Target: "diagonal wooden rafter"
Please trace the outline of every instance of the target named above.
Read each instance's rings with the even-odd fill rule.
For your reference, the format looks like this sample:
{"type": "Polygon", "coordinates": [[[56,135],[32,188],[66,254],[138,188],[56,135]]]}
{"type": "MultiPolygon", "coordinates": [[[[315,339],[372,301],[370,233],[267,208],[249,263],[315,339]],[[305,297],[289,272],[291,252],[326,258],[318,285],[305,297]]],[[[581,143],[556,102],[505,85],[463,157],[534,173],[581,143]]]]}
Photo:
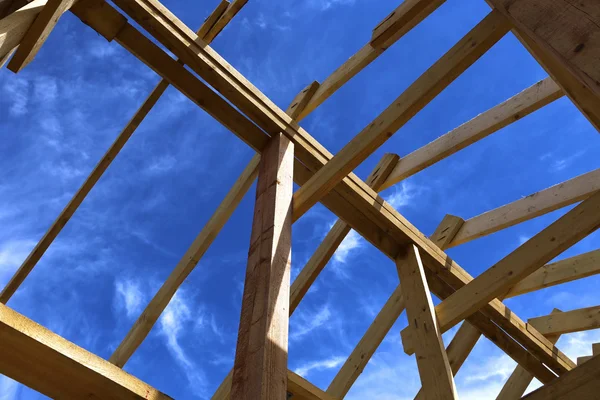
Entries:
{"type": "Polygon", "coordinates": [[[504,17],[493,11],[423,74],[407,89],[382,113],[347,144],[322,168],[294,194],[294,218],[297,219],[318,201],[338,183],[433,99],[508,32],[509,25],[504,17]]]}
{"type": "Polygon", "coordinates": [[[0,58],[6,61],[15,50],[31,26],[35,19],[47,3],[47,0],[37,0],[25,5],[13,13],[1,19],[0,20],[0,58]]]}
{"type": "MultiPolygon", "coordinates": [[[[169,82],[163,78],[152,91],[100,160],[69,202],[12,277],[0,294],[0,303],[6,304],[41,258],[102,176],[142,122],[169,86],[169,82]]],[[[17,34],[9,36],[12,41],[0,45],[0,55],[5,44],[9,47],[16,47],[20,41],[19,32],[23,32],[39,12],[46,0],[36,0],[5,19],[0,20],[0,32],[5,21],[7,26],[14,26],[17,34]],[[9,19],[16,19],[18,23],[11,23],[9,19]]],[[[127,21],[114,14],[110,14],[110,19],[105,19],[99,32],[109,41],[113,39],[117,30],[127,21]]],[[[84,19],[90,17],[89,12],[95,12],[96,8],[87,6],[82,2],[73,6],[78,15],[84,19]]],[[[210,17],[206,20],[206,24],[212,24],[210,17]]],[[[206,30],[204,23],[198,31],[206,30]]]]}
{"type": "Polygon", "coordinates": [[[407,178],[499,130],[556,100],[565,94],[550,77],[540,81],[507,100],[484,112],[428,144],[403,157],[381,189],[383,190],[407,178]]]}
{"type": "MultiPolygon", "coordinates": [[[[332,158],[331,154],[301,128],[282,115],[281,111],[208,46],[198,46],[198,40],[181,22],[158,6],[155,1],[139,3],[133,0],[119,0],[121,6],[134,16],[136,20],[157,34],[157,38],[174,50],[178,56],[185,55],[187,60],[194,63],[193,69],[205,77],[207,81],[247,113],[251,119],[272,134],[281,130],[289,133],[296,149],[295,180],[300,185],[306,183],[312,174],[332,158]],[[154,14],[148,14],[147,4],[153,4],[154,14]]],[[[389,257],[394,258],[398,248],[412,242],[420,247],[423,261],[436,279],[443,280],[451,290],[457,290],[473,279],[455,262],[423,236],[420,232],[355,175],[351,174],[340,182],[338,186],[324,197],[322,202],[354,229],[389,257]]],[[[219,96],[210,90],[129,24],[124,25],[112,24],[115,40],[135,55],[225,126],[256,150],[261,150],[269,138],[255,125],[251,123],[219,96]]],[[[524,328],[525,324],[497,300],[493,300],[485,310],[489,315],[485,317],[481,314],[476,326],[483,330],[496,329],[485,322],[490,318],[504,328],[495,335],[511,341],[507,335],[511,335],[525,347],[524,357],[530,351],[560,373],[575,366],[555,347],[524,328]]],[[[105,21],[115,20],[109,14],[119,13],[102,2],[102,6],[83,20],[97,30],[106,28],[105,21]]],[[[88,7],[95,7],[94,3],[84,0],[80,1],[86,1],[88,7]]]]}
{"type": "Polygon", "coordinates": [[[51,398],[92,399],[140,399],[165,400],[171,398],[112,364],[52,332],[4,305],[0,303],[0,373],[26,385],[51,398]]]}
{"type": "Polygon", "coordinates": [[[528,324],[536,329],[545,336],[554,335],[559,335],[568,333],[577,332],[600,328],[600,306],[595,306],[563,312],[556,314],[552,313],[548,315],[529,319],[528,324]]]}

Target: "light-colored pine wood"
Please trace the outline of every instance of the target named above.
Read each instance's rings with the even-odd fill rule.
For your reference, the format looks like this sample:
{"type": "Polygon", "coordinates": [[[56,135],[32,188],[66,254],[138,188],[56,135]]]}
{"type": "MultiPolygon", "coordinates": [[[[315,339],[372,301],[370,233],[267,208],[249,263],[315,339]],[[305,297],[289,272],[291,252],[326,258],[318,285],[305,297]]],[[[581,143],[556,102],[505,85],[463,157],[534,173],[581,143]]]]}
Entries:
{"type": "Polygon", "coordinates": [[[13,53],[28,31],[37,16],[47,3],[47,0],[35,0],[9,15],[4,18],[0,19],[0,58],[5,62],[10,58],[10,54],[13,53]]]}
{"type": "Polygon", "coordinates": [[[296,95],[296,96],[292,101],[288,109],[288,113],[293,119],[297,119],[300,114],[304,109],[310,100],[314,95],[318,89],[320,85],[318,81],[313,81],[296,95]]]}
{"type": "Polygon", "coordinates": [[[600,75],[596,64],[600,56],[600,15],[596,0],[580,0],[575,7],[570,0],[555,0],[551,1],[537,0],[486,0],[494,7],[504,14],[514,26],[516,35],[540,63],[563,89],[593,125],[600,131],[600,75]]]}
{"type": "Polygon", "coordinates": [[[466,220],[459,232],[448,246],[453,247],[507,228],[583,200],[589,197],[600,189],[600,169],[596,169],[513,202],[466,220]]]}
{"type": "Polygon", "coordinates": [[[344,398],[354,383],[358,378],[377,349],[404,309],[404,303],[400,284],[394,291],[376,317],[370,326],[330,384],[326,392],[334,398],[344,398]]]}
{"type": "Polygon", "coordinates": [[[446,1],[444,0],[406,0],[373,29],[372,37],[370,43],[373,48],[385,50],[398,40],[401,37],[432,13],[446,1]]]}
{"type": "MultiPolygon", "coordinates": [[[[531,373],[521,366],[517,365],[513,372],[505,383],[496,399],[497,400],[517,400],[521,398],[532,381],[534,377],[531,373]]],[[[560,337],[560,335],[553,336],[546,336],[552,343],[556,343],[560,337]]],[[[557,309],[553,309],[553,314],[560,313],[561,311],[557,309]]]]}
{"type": "Polygon", "coordinates": [[[447,330],[495,298],[504,295],[513,286],[525,277],[542,267],[546,263],[597,229],[600,225],[600,191],[584,201],[490,268],[481,274],[467,285],[457,291],[437,306],[436,310],[442,331],[447,330]]]}
{"type": "MultiPolygon", "coordinates": [[[[130,120],[74,195],[50,227],[12,277],[0,294],[0,302],[6,304],[26,278],[70,219],[125,145],[168,87],[170,82],[163,78],[152,91],[130,120]]],[[[118,14],[110,13],[100,20],[102,25],[101,34],[108,40],[112,40],[123,27],[126,22],[126,18],[119,18],[118,14]]],[[[88,0],[74,5],[73,9],[84,21],[93,16],[93,13],[105,8],[105,3],[101,1],[92,1],[88,0]]],[[[26,7],[32,6],[40,0],[36,0],[26,7]]]]}
{"type": "Polygon", "coordinates": [[[506,296],[506,298],[516,296],[549,287],[594,275],[600,273],[600,250],[596,250],[548,264],[528,276],[513,287],[506,296]]]}
{"type": "MultiPolygon", "coordinates": [[[[130,11],[137,21],[150,28],[155,27],[160,28],[161,35],[158,39],[179,44],[176,49],[178,54],[185,54],[196,64],[192,67],[240,109],[247,109],[249,118],[267,130],[285,131],[294,143],[297,160],[295,164],[295,180],[300,185],[305,184],[316,171],[332,158],[331,154],[302,128],[281,117],[280,110],[219,56],[208,46],[201,47],[194,45],[198,39],[188,32],[174,16],[161,11],[160,18],[156,15],[157,11],[149,12],[142,3],[153,2],[149,0],[117,0],[137,8],[130,11]],[[175,29],[184,31],[186,37],[176,36],[175,29]]],[[[337,187],[322,199],[323,203],[387,256],[393,259],[399,246],[404,246],[408,243],[416,243],[422,251],[423,262],[435,276],[455,291],[473,280],[470,275],[424,236],[408,221],[381,198],[354,174],[349,174],[337,187]]],[[[269,138],[237,110],[213,92],[138,31],[129,24],[119,29],[116,41],[157,72],[230,130],[256,150],[262,150],[269,138]]],[[[524,323],[496,299],[484,308],[487,315],[473,323],[480,329],[498,337],[503,337],[503,343],[512,343],[510,334],[529,351],[553,369],[564,372],[574,365],[554,346],[545,342],[527,330],[524,323]],[[498,330],[495,324],[501,325],[508,333],[498,330]]],[[[85,23],[97,29],[117,11],[106,3],[106,7],[97,9],[85,23]]],[[[515,347],[514,351],[526,358],[528,353],[523,348],[515,347]]]]}
{"type": "Polygon", "coordinates": [[[255,180],[260,160],[260,155],[256,154],[243,171],[216,210],[175,267],[167,279],[138,318],[124,339],[110,357],[109,361],[122,368],[149,333],[156,322],[173,297],[180,286],[194,269],[209,248],[220,231],[231,216],[255,180]]]}
{"type": "Polygon", "coordinates": [[[448,245],[452,240],[457,233],[461,228],[465,221],[459,217],[447,213],[430,238],[441,249],[446,249],[448,245]]]}
{"type": "Polygon", "coordinates": [[[246,273],[232,382],[231,396],[235,399],[264,400],[285,399],[287,391],[287,361],[290,282],[292,208],[294,146],[282,133],[273,137],[262,154],[259,168],[255,208],[246,273]]]}
{"type": "Polygon", "coordinates": [[[600,392],[600,357],[595,357],[584,364],[561,376],[552,382],[523,397],[524,400],[597,400],[600,392]]]}
{"type": "Polygon", "coordinates": [[[140,399],[165,400],[170,398],[154,388],[106,361],[52,332],[4,305],[0,303],[0,373],[26,385],[35,390],[51,398],[60,399],[140,399]]]}
{"type": "Polygon", "coordinates": [[[49,0],[34,21],[23,38],[18,48],[8,64],[7,68],[16,73],[20,71],[34,59],[43,44],[47,39],[49,35],[56,25],[60,17],[73,5],[76,0],[49,0]]]}
{"type": "Polygon", "coordinates": [[[206,43],[212,42],[216,37],[242,8],[249,0],[233,0],[233,2],[229,5],[225,11],[204,36],[201,36],[206,43]]]}
{"type": "Polygon", "coordinates": [[[558,314],[551,314],[544,316],[529,319],[528,324],[536,329],[544,335],[556,335],[583,331],[600,328],[600,306],[594,306],[565,312],[558,314]]]}
{"type": "Polygon", "coordinates": [[[303,186],[294,193],[294,219],[296,220],[315,204],[329,191],[389,138],[489,49],[509,31],[509,24],[501,14],[493,11],[422,75],[382,113],[347,144],[303,186]]]}
{"type": "Polygon", "coordinates": [[[230,5],[230,2],[227,0],[221,0],[217,6],[205,20],[200,28],[196,34],[204,40],[208,42],[205,37],[210,30],[221,17],[225,12],[230,5]]]}
{"type": "Polygon", "coordinates": [[[419,172],[499,130],[541,108],[564,95],[564,93],[556,83],[550,78],[546,78],[500,104],[486,111],[428,144],[403,157],[382,188],[387,188],[419,172]]]}
{"type": "Polygon", "coordinates": [[[415,343],[415,349],[417,364],[425,398],[430,399],[458,399],[452,373],[438,326],[434,308],[418,249],[415,245],[410,245],[397,257],[396,264],[410,328],[415,336],[420,337],[415,343]]]}

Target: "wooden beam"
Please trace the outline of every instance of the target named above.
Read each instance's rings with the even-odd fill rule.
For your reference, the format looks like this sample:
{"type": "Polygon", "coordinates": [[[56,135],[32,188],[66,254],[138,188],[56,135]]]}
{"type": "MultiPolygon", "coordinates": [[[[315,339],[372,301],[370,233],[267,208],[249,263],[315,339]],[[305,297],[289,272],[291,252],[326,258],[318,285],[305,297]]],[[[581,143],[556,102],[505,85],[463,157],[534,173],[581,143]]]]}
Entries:
{"type": "Polygon", "coordinates": [[[461,218],[450,214],[447,214],[431,236],[430,239],[437,245],[442,249],[446,249],[459,230],[460,230],[465,221],[461,218]]]}
{"type": "Polygon", "coordinates": [[[194,240],[186,252],[177,264],[167,279],[138,318],[124,339],[110,357],[109,361],[122,368],[149,333],[156,322],[173,297],[180,286],[194,269],[246,194],[254,181],[257,173],[261,155],[256,154],[251,160],[199,234],[194,240]]]}
{"type": "Polygon", "coordinates": [[[101,358],[68,341],[4,305],[0,303],[0,373],[25,385],[51,398],[74,399],[147,399],[160,400],[171,398],[101,358]]]}
{"type": "Polygon", "coordinates": [[[441,330],[445,331],[495,298],[504,295],[514,285],[524,278],[540,268],[546,263],[597,229],[600,225],[600,193],[596,193],[571,210],[548,227],[533,237],[489,269],[484,272],[464,287],[458,290],[437,306],[436,310],[440,323],[441,330]]]}
{"type": "Polygon", "coordinates": [[[0,20],[15,12],[34,0],[0,0],[0,20]]]}
{"type": "MultiPolygon", "coordinates": [[[[291,288],[290,311],[293,312],[297,307],[304,296],[316,279],[320,273],[330,260],[339,246],[350,231],[350,226],[341,220],[337,220],[333,226],[294,281],[291,288]]],[[[371,173],[367,179],[366,183],[376,191],[380,187],[399,160],[398,156],[390,153],[386,153],[371,173]]]]}
{"type": "Polygon", "coordinates": [[[462,227],[448,246],[453,247],[487,235],[567,206],[581,201],[589,197],[600,189],[600,168],[581,175],[513,202],[466,220],[462,227]]]}
{"type": "Polygon", "coordinates": [[[544,316],[529,319],[528,324],[536,329],[545,336],[563,334],[583,331],[600,328],[600,306],[583,308],[556,314],[551,314],[544,316]]]}
{"type": "Polygon", "coordinates": [[[600,343],[594,343],[592,344],[593,354],[594,356],[599,355],[600,355],[600,343]]]}
{"type": "Polygon", "coordinates": [[[206,43],[212,42],[216,37],[242,8],[249,0],[233,0],[233,2],[229,5],[225,11],[204,36],[201,36],[206,43]]]}
{"type": "Polygon", "coordinates": [[[229,0],[221,0],[217,6],[205,20],[202,25],[200,29],[197,31],[197,35],[202,38],[206,41],[205,37],[210,30],[219,19],[226,11],[230,4],[229,0]]]}
{"type": "Polygon", "coordinates": [[[16,46],[5,55],[6,56],[0,57],[0,69],[7,63],[10,58],[14,53],[16,50],[16,46]]]}
{"type": "MultiPolygon", "coordinates": [[[[521,398],[534,377],[531,373],[521,366],[517,365],[513,372],[505,383],[496,399],[497,400],[516,400],[521,398]]],[[[548,340],[555,344],[561,336],[557,335],[555,336],[547,336],[548,340]]],[[[563,312],[555,308],[552,312],[554,314],[563,312]]]]}
{"type": "Polygon", "coordinates": [[[236,399],[284,399],[287,392],[287,354],[288,342],[292,209],[294,145],[282,134],[281,134],[272,138],[263,153],[259,168],[254,217],[249,251],[232,382],[231,396],[236,399]]]}
{"type": "Polygon", "coordinates": [[[377,349],[404,309],[404,303],[400,284],[394,291],[365,333],[344,364],[328,387],[326,392],[334,398],[339,399],[344,398],[354,383],[358,378],[377,349]]]}
{"type": "Polygon", "coordinates": [[[596,400],[600,391],[600,357],[594,357],[583,365],[576,368],[563,375],[552,382],[523,397],[524,400],[570,400],[574,399],[581,400],[596,400]]]}
{"type": "MultiPolygon", "coordinates": [[[[26,278],[77,210],[87,196],[148,114],[156,104],[169,86],[169,81],[163,78],[152,91],[109,148],[78,190],[12,277],[0,294],[0,303],[6,304],[26,278]]],[[[110,12],[102,17],[99,33],[111,42],[118,32],[127,24],[127,20],[119,14],[110,12]]],[[[108,10],[103,1],[89,1],[80,1],[71,8],[84,22],[95,17],[94,13],[98,13],[102,10],[108,10]]],[[[9,18],[18,17],[21,25],[26,26],[29,19],[33,20],[45,3],[45,0],[36,0],[13,14],[9,18]]],[[[2,32],[2,25],[3,19],[0,23],[0,32],[2,32]]],[[[199,30],[203,30],[203,24],[199,30]]]]}
{"type": "Polygon", "coordinates": [[[318,81],[313,81],[296,95],[296,96],[292,101],[289,107],[292,111],[288,113],[292,119],[297,119],[301,112],[303,111],[310,100],[314,95],[318,89],[320,85],[318,81]]]}
{"type": "Polygon", "coordinates": [[[576,256],[568,258],[552,263],[546,265],[533,273],[515,285],[507,294],[506,298],[516,296],[549,287],[594,275],[600,273],[600,250],[596,250],[576,256]]]}
{"type": "Polygon", "coordinates": [[[305,184],[294,195],[294,219],[297,219],[310,208],[389,138],[488,50],[509,31],[509,25],[503,16],[493,11],[422,75],[380,115],[357,135],[305,184]]]}
{"type": "Polygon", "coordinates": [[[577,365],[579,366],[592,359],[595,356],[582,356],[577,358],[577,365]]]}
{"type": "Polygon", "coordinates": [[[371,42],[362,47],[357,53],[352,56],[329,76],[322,83],[296,119],[300,121],[313,111],[341,87],[378,57],[391,45],[423,20],[442,4],[445,0],[406,0],[375,28],[371,42]],[[379,37],[385,41],[379,42],[379,37]]]}
{"type": "Polygon", "coordinates": [[[411,244],[398,256],[396,264],[404,299],[410,328],[414,335],[418,337],[415,348],[417,364],[425,398],[430,399],[458,399],[452,373],[438,326],[437,320],[430,293],[418,248],[411,244]]]}
{"type": "MultiPolygon", "coordinates": [[[[155,7],[153,15],[144,6],[148,3],[155,4],[154,0],[118,0],[124,8],[132,4],[128,12],[135,16],[137,22],[145,26],[151,31],[159,29],[161,33],[156,38],[195,63],[193,68],[239,108],[245,110],[253,122],[249,121],[235,108],[196,78],[151,41],[130,25],[111,27],[116,41],[131,52],[226,127],[257,151],[262,151],[269,138],[256,124],[272,134],[284,130],[294,143],[297,160],[294,167],[294,179],[300,185],[305,184],[313,174],[334,156],[304,130],[296,124],[208,46],[197,46],[198,38],[193,36],[176,17],[155,7]],[[177,35],[175,31],[185,33],[185,37],[177,35]]],[[[424,236],[417,229],[354,174],[350,174],[322,199],[323,204],[344,220],[355,230],[393,260],[399,248],[415,242],[421,249],[423,261],[433,275],[454,290],[461,288],[473,279],[467,272],[424,236]]],[[[525,359],[529,353],[521,347],[519,343],[549,366],[561,372],[568,370],[573,363],[556,348],[525,329],[525,324],[498,300],[493,300],[483,311],[475,325],[483,330],[491,330],[496,337],[503,336],[503,342],[510,343],[516,339],[518,343],[514,350],[525,359]],[[496,323],[503,328],[496,331],[496,323]],[[490,318],[495,323],[489,324],[490,318]]],[[[111,14],[121,15],[106,3],[100,1],[101,7],[95,7],[96,0],[84,0],[87,7],[95,9],[83,21],[98,31],[107,28],[105,22],[114,20],[111,14]]]]}
{"type": "Polygon", "coordinates": [[[33,60],[62,15],[65,12],[73,5],[76,0],[48,0],[47,4],[43,8],[23,38],[18,48],[8,64],[7,68],[16,73],[20,71],[33,60]]]}
{"type": "Polygon", "coordinates": [[[551,78],[546,78],[500,104],[480,114],[474,118],[440,137],[427,145],[403,157],[382,188],[387,188],[419,172],[499,130],[539,109],[563,96],[564,92],[560,88],[551,78]]]}
{"type": "Polygon", "coordinates": [[[570,0],[545,1],[541,0],[487,0],[490,4],[504,14],[514,26],[517,36],[537,59],[596,128],[600,130],[600,74],[597,69],[597,61],[600,57],[600,14],[597,10],[597,3],[593,0],[583,0],[578,2],[576,7],[570,0]]]}
{"type": "Polygon", "coordinates": [[[37,16],[47,3],[47,0],[35,0],[0,20],[0,58],[6,61],[15,50],[31,26],[37,16]]]}

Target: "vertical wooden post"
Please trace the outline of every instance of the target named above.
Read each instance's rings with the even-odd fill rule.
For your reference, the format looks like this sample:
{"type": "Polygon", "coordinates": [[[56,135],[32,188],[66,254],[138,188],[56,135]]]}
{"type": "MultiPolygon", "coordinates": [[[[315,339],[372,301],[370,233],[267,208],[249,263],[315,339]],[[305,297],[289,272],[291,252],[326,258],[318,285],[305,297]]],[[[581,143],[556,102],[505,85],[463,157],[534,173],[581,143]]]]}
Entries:
{"type": "Polygon", "coordinates": [[[426,399],[458,399],[452,373],[441,336],[428,285],[426,279],[418,248],[412,243],[396,258],[397,269],[404,298],[409,325],[414,337],[413,343],[422,386],[422,391],[426,399]]]}
{"type": "Polygon", "coordinates": [[[231,399],[263,400],[280,400],[286,398],[290,275],[293,178],[293,144],[282,134],[274,135],[263,152],[259,169],[254,216],[247,267],[233,374],[231,399]]]}

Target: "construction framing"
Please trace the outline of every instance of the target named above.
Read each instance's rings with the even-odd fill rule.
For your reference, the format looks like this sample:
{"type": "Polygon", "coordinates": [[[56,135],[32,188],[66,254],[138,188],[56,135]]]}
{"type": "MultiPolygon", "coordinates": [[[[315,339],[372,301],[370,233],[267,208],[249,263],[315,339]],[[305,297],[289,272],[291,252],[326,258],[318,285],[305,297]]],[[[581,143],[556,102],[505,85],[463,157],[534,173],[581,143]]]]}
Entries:
{"type": "Polygon", "coordinates": [[[113,0],[123,13],[104,0],[0,0],[0,63],[17,74],[32,61],[63,13],[71,12],[100,35],[123,46],[162,78],[0,294],[0,347],[2,354],[0,372],[46,395],[57,398],[121,398],[160,399],[169,397],[121,370],[157,321],[181,284],[192,271],[258,176],[257,193],[234,367],[215,393],[212,399],[284,399],[287,393],[294,399],[340,399],[345,396],[404,309],[411,323],[401,334],[405,352],[416,355],[422,386],[418,399],[458,399],[453,379],[482,333],[519,364],[498,398],[520,398],[534,376],[545,385],[525,398],[539,399],[595,398],[600,382],[600,357],[573,362],[554,345],[561,334],[600,328],[599,307],[568,311],[560,311],[525,322],[503,304],[504,299],[600,273],[599,250],[551,263],[557,256],[600,227],[600,173],[595,170],[468,220],[448,214],[429,239],[377,194],[382,191],[566,95],[598,130],[600,125],[600,9],[595,0],[579,0],[576,8],[570,0],[488,0],[491,12],[334,156],[297,123],[445,2],[441,0],[405,0],[375,29],[368,43],[321,83],[314,81],[298,93],[285,113],[209,46],[248,0],[222,0],[195,34],[157,0],[113,0]],[[92,355],[5,306],[170,84],[258,152],[108,361],[92,355]],[[287,369],[288,321],[292,314],[351,228],[355,230],[396,264],[399,284],[325,392],[287,369]],[[386,153],[365,182],[351,172],[495,44],[511,30],[550,76],[405,157],[386,153]],[[472,277],[443,251],[574,203],[579,204],[476,278],[472,277]],[[292,224],[319,201],[340,218],[291,285],[289,274],[292,224]],[[444,348],[441,334],[464,320],[448,348],[444,348]],[[178,58],[174,59],[154,42],[159,42],[178,58]],[[443,299],[435,308],[430,295],[443,299]],[[301,187],[293,194],[293,182],[301,187]],[[148,32],[143,34],[132,22],[148,32]]]}

